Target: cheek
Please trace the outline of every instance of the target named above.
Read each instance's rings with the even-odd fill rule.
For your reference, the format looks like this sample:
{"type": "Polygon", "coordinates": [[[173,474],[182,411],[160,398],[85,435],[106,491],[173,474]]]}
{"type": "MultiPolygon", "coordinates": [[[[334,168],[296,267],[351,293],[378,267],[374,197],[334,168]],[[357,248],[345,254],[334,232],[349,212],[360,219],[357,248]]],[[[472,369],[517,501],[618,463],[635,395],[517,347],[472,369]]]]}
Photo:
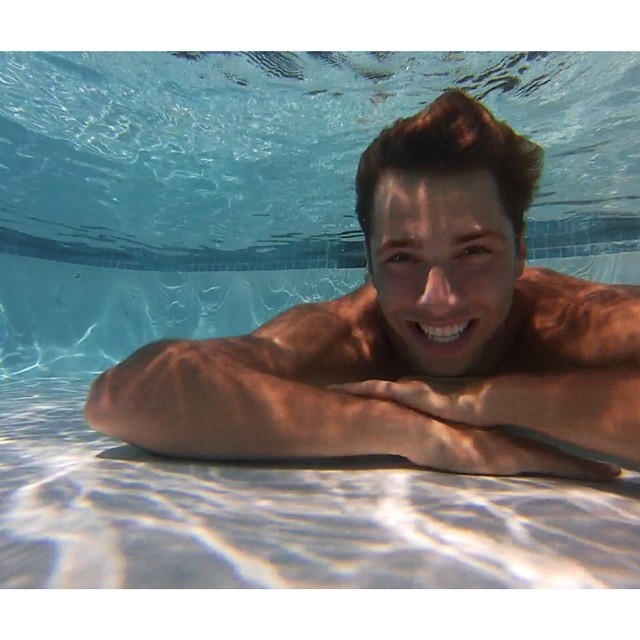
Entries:
{"type": "Polygon", "coordinates": [[[381,309],[386,316],[388,312],[398,306],[403,298],[403,294],[400,292],[398,287],[389,286],[388,283],[379,280],[376,287],[378,303],[381,309]]]}
{"type": "Polygon", "coordinates": [[[399,277],[391,275],[383,271],[376,273],[372,281],[377,293],[378,300],[380,305],[389,308],[412,302],[416,296],[416,279],[414,274],[408,270],[399,277]]]}
{"type": "Polygon", "coordinates": [[[514,275],[507,270],[503,269],[491,274],[486,274],[486,277],[475,283],[473,296],[481,297],[485,305],[492,308],[497,315],[504,316],[509,309],[513,298],[514,282],[514,275]]]}
{"type": "Polygon", "coordinates": [[[501,307],[510,303],[513,293],[515,274],[504,265],[497,264],[488,269],[459,273],[455,283],[455,289],[460,298],[466,302],[480,304],[487,307],[501,307]]]}

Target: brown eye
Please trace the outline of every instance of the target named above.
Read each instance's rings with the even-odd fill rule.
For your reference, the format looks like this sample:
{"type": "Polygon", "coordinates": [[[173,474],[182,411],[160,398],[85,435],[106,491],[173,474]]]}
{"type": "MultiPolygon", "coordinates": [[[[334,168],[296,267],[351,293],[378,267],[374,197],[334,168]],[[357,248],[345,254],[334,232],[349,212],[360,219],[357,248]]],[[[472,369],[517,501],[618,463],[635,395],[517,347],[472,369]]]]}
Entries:
{"type": "Polygon", "coordinates": [[[411,256],[409,254],[403,253],[395,253],[386,261],[392,263],[396,263],[405,262],[411,260],[411,256]]]}
{"type": "Polygon", "coordinates": [[[485,247],[479,246],[473,246],[465,249],[464,252],[465,255],[476,255],[490,253],[490,250],[485,247]]]}
{"type": "Polygon", "coordinates": [[[477,260],[486,258],[492,255],[493,252],[488,248],[483,246],[474,245],[466,248],[462,251],[461,257],[466,257],[477,260]]]}

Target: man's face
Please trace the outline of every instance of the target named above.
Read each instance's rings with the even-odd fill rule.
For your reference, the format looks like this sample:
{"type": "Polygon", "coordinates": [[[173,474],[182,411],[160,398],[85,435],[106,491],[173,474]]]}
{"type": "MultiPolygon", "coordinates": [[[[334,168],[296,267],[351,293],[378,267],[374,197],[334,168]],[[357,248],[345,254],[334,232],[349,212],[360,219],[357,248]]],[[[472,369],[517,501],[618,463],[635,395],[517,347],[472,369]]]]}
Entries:
{"type": "Polygon", "coordinates": [[[473,375],[487,372],[501,360],[505,347],[505,322],[511,307],[515,280],[522,272],[524,261],[524,246],[516,249],[513,230],[501,204],[494,178],[485,170],[442,176],[420,176],[398,173],[385,174],[376,189],[370,247],[372,281],[377,291],[378,302],[389,329],[391,339],[403,360],[414,374],[445,376],[473,375]]]}

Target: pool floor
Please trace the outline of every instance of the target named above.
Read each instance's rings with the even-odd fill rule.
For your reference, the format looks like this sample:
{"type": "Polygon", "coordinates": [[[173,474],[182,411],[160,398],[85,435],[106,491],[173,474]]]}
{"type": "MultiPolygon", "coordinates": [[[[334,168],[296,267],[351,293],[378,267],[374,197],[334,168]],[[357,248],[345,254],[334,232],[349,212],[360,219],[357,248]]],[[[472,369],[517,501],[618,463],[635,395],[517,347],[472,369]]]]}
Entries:
{"type": "Polygon", "coordinates": [[[209,463],[161,458],[93,432],[83,421],[82,408],[90,379],[7,380],[0,383],[0,588],[640,588],[640,474],[630,471],[609,485],[538,478],[498,478],[455,475],[416,469],[395,458],[369,458],[255,465],[209,463]]]}

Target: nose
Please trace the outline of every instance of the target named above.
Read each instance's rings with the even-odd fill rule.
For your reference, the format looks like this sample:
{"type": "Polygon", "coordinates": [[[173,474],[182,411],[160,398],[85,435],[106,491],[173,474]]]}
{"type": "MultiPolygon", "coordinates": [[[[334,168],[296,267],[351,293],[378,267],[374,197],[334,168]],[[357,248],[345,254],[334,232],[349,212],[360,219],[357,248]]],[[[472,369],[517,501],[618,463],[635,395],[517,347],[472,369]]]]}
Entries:
{"type": "Polygon", "coordinates": [[[427,306],[433,311],[441,310],[445,312],[457,304],[458,299],[451,281],[451,278],[441,266],[432,266],[428,271],[425,277],[424,286],[419,298],[419,304],[427,306]]]}

